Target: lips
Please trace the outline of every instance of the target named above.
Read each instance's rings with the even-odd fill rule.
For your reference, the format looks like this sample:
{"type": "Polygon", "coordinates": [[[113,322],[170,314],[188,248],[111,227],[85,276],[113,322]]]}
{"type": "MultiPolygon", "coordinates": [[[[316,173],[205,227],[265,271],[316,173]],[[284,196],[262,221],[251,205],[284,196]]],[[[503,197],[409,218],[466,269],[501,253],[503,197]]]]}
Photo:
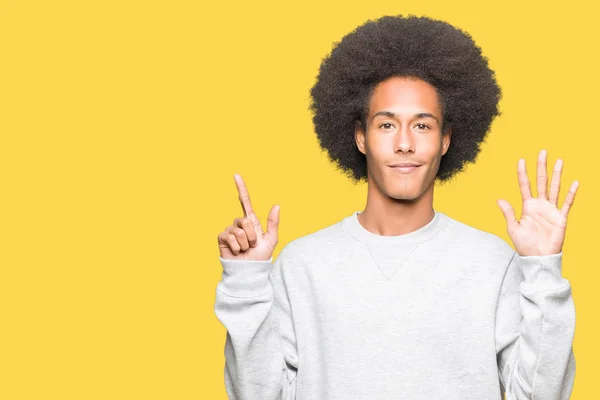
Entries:
{"type": "Polygon", "coordinates": [[[414,164],[394,164],[389,166],[396,171],[402,173],[410,173],[416,170],[419,166],[420,165],[414,164]]]}
{"type": "Polygon", "coordinates": [[[409,162],[406,162],[402,163],[395,163],[388,166],[392,167],[413,167],[420,166],[420,164],[409,162]]]}

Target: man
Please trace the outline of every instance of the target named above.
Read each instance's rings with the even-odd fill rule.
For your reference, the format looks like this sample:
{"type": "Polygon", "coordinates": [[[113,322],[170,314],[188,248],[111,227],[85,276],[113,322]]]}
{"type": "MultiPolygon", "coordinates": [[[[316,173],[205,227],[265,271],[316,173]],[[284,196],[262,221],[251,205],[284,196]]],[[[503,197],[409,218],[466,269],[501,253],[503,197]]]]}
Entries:
{"type": "Polygon", "coordinates": [[[272,264],[279,220],[279,205],[271,208],[265,233],[252,208],[247,189],[240,175],[234,175],[244,215],[218,235],[223,278],[217,285],[215,313],[227,329],[225,379],[227,393],[231,399],[346,399],[501,399],[504,392],[507,399],[569,399],[574,380],[575,360],[572,349],[575,315],[570,283],[562,275],[562,253],[568,212],[574,200],[578,182],[573,183],[561,209],[557,207],[562,161],[557,160],[548,194],[545,150],[539,153],[537,177],[537,197],[532,196],[524,160],[518,162],[517,170],[524,211],[518,222],[509,203],[499,200],[515,250],[498,236],[473,228],[433,209],[434,181],[446,182],[474,160],[497,112],[501,92],[481,52],[469,35],[444,22],[427,18],[396,16],[367,22],[344,38],[323,62],[312,93],[315,128],[321,145],[350,179],[368,181],[367,206],[337,223],[288,243],[272,264]]]}

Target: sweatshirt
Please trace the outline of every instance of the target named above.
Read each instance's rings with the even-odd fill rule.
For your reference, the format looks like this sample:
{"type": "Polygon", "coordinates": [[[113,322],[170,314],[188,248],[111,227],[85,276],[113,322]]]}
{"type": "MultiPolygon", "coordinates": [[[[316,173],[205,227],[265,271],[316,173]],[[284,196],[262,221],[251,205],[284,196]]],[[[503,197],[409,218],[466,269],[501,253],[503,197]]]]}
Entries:
{"type": "Polygon", "coordinates": [[[504,393],[506,400],[569,400],[574,381],[575,360],[572,348],[575,324],[575,310],[569,281],[562,276],[562,253],[542,256],[521,256],[501,237],[469,226],[434,209],[435,215],[428,224],[412,232],[396,236],[383,236],[368,231],[359,223],[357,211],[334,224],[290,242],[283,247],[275,261],[248,261],[219,258],[223,268],[222,279],[216,286],[215,315],[226,328],[224,382],[229,398],[243,400],[370,400],[395,399],[418,400],[502,400],[504,393]]]}

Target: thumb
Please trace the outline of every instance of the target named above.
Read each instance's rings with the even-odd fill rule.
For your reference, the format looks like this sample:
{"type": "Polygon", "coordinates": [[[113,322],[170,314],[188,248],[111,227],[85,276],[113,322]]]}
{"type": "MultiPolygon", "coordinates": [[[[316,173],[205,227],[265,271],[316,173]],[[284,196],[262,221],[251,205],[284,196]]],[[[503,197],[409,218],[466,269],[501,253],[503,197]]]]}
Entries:
{"type": "Polygon", "coordinates": [[[518,221],[516,220],[514,210],[510,203],[502,199],[497,199],[497,203],[501,210],[507,222],[508,229],[509,233],[513,231],[516,225],[518,225],[518,221]]]}
{"type": "Polygon", "coordinates": [[[279,214],[280,206],[275,204],[271,209],[268,217],[267,224],[267,230],[266,235],[270,237],[275,243],[278,239],[279,214]]]}

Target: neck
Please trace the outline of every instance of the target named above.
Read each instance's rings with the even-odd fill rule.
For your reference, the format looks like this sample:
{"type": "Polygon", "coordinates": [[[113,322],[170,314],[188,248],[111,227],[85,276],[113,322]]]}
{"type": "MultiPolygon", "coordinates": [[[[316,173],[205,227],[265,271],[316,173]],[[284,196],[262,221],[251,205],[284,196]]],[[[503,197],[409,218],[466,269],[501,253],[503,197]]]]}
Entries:
{"type": "Polygon", "coordinates": [[[412,200],[399,200],[388,196],[382,193],[377,189],[376,185],[369,181],[368,189],[367,202],[365,208],[357,217],[361,225],[367,230],[375,234],[383,236],[396,236],[406,234],[414,231],[428,224],[434,217],[435,213],[433,207],[433,192],[434,184],[432,183],[429,187],[419,198],[412,200]]]}

